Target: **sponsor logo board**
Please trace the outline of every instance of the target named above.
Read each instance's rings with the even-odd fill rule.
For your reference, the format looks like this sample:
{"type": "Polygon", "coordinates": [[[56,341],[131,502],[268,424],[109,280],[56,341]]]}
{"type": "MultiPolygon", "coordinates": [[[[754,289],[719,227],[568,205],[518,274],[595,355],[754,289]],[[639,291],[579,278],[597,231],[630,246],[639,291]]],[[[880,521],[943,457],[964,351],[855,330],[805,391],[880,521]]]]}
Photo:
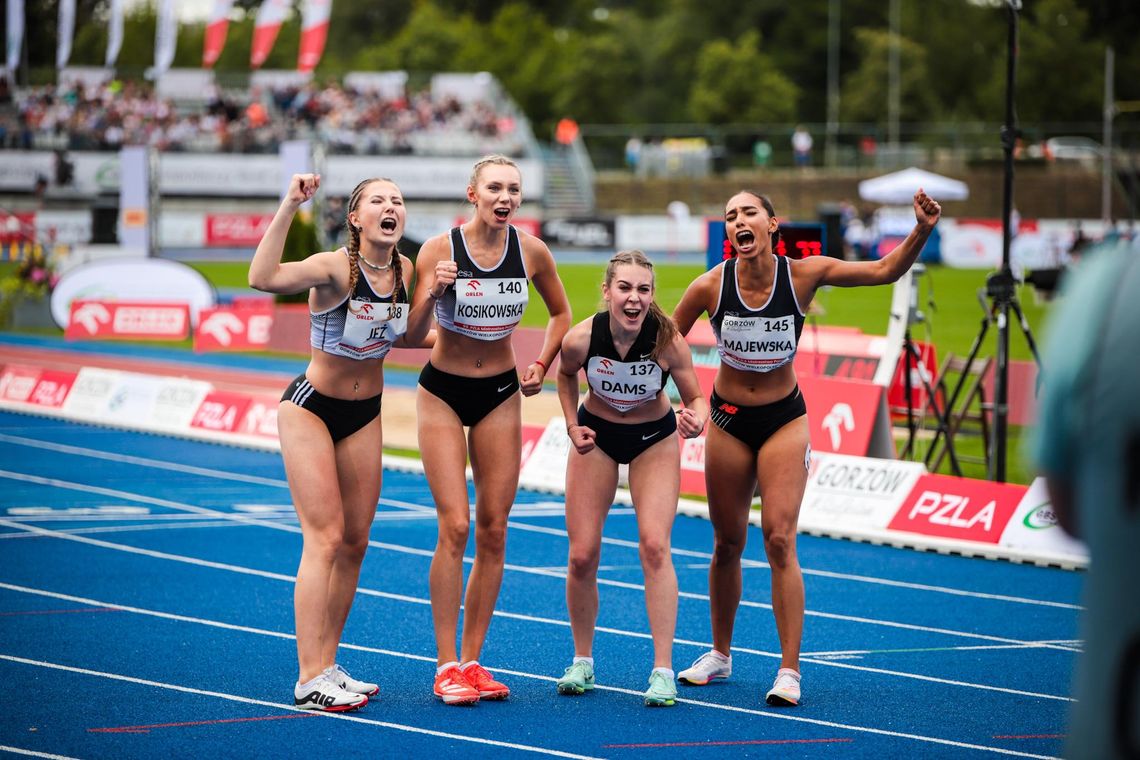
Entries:
{"type": "Polygon", "coordinates": [[[887,526],[927,468],[921,463],[813,452],[807,485],[801,508],[800,525],[806,529],[881,530],[887,526]]]}
{"type": "Polygon", "coordinates": [[[893,530],[930,536],[993,544],[997,544],[1027,490],[1025,486],[929,474],[920,477],[907,499],[887,526],[893,530]]]}
{"type": "Polygon", "coordinates": [[[1001,536],[1001,545],[1021,551],[1059,555],[1066,555],[1087,560],[1089,556],[1088,548],[1083,542],[1067,534],[1060,526],[1042,478],[1037,478],[1033,482],[1018,505],[1001,536]]]}

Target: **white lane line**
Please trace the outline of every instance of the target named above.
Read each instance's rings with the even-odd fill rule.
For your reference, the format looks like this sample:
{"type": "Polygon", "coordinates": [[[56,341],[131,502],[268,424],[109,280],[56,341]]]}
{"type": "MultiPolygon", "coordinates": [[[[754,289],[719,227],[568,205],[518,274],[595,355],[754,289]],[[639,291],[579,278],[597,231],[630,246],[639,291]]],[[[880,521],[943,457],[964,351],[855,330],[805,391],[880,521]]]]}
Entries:
{"type": "MultiPolygon", "coordinates": [[[[31,526],[15,526],[44,536],[81,543],[121,552],[280,581],[295,584],[294,576],[130,546],[112,543],[90,538],[68,535],[31,526]]],[[[852,664],[824,659],[812,660],[801,658],[801,662],[924,681],[1051,700],[1072,701],[1070,697],[1053,695],[960,681],[852,664]]],[[[358,587],[356,594],[427,606],[431,606],[428,599],[358,587]]],[[[563,627],[570,627],[567,621],[495,610],[492,616],[526,622],[563,627]]],[[[598,626],[596,632],[649,640],[649,634],[598,626]]],[[[742,647],[732,647],[735,653],[752,654],[772,659],[780,659],[780,654],[742,647]]],[[[712,647],[712,643],[675,638],[673,644],[693,646],[705,651],[712,647]]],[[[10,527],[4,521],[0,521],[0,526],[10,527]]],[[[1027,645],[1027,642],[1005,642],[1027,645]]]]}
{"type": "Polygon", "coordinates": [[[68,756],[46,753],[4,745],[0,745],[0,751],[22,755],[43,758],[47,758],[55,760],[77,760],[79,759],[68,756]]]}
{"type": "Polygon", "coordinates": [[[377,726],[403,732],[541,754],[559,757],[586,760],[595,760],[590,756],[582,755],[541,747],[517,743],[450,733],[403,724],[367,718],[362,716],[300,709],[293,706],[247,697],[123,675],[8,655],[0,653],[0,659],[20,664],[56,670],[184,693],[215,698],[239,703],[255,705],[283,711],[297,712],[377,726]]]}
{"type": "MultiPolygon", "coordinates": [[[[150,524],[107,526],[83,528],[64,529],[56,531],[63,534],[76,535],[105,534],[121,534],[165,530],[203,529],[210,528],[227,528],[231,529],[235,526],[229,520],[215,521],[203,521],[199,520],[165,524],[150,524]]],[[[10,540],[36,538],[34,533],[5,533],[0,535],[0,540],[10,540]]]]}
{"type": "MultiPolygon", "coordinates": [[[[244,525],[258,525],[277,530],[300,534],[301,530],[298,526],[260,521],[256,518],[209,509],[174,501],[94,486],[0,470],[0,476],[22,481],[41,483],[47,485],[147,503],[219,519],[231,519],[236,523],[244,525]]],[[[809,609],[805,611],[805,616],[885,627],[1010,644],[1025,644],[1022,640],[1004,637],[833,613],[809,609]]],[[[391,551],[425,557],[433,557],[433,551],[369,540],[369,546],[391,551]]],[[[566,570],[551,571],[506,563],[504,570],[565,580],[566,570]]],[[[644,592],[644,585],[599,578],[598,585],[644,592]]],[[[679,597],[708,603],[708,595],[681,591],[679,597]]],[[[771,610],[770,604],[741,600],[740,605],[744,607],[771,610]]],[[[1071,651],[1065,648],[1046,645],[1042,648],[1071,651]]],[[[473,558],[465,557],[464,563],[473,563],[473,558]]],[[[11,528],[15,524],[0,521],[11,528]]]]}
{"type": "MultiPolygon", "coordinates": [[[[1022,644],[998,645],[968,645],[937,647],[894,648],[867,650],[848,650],[801,653],[802,657],[821,658],[836,657],[858,657],[866,655],[915,653],[976,651],[991,650],[1021,650],[1036,649],[1046,644],[1058,644],[1058,641],[1039,641],[1022,644]]],[[[1072,651],[1078,653],[1082,651],[1079,645],[1070,644],[1065,646],[1072,651]]]]}
{"type": "MultiPolygon", "coordinates": [[[[681,698],[681,703],[712,709],[728,711],[767,718],[787,720],[809,724],[937,744],[1032,758],[1046,758],[1050,757],[920,735],[791,715],[783,711],[761,710],[733,706],[686,698],[681,698]]],[[[189,622],[208,626],[283,639],[294,639],[291,634],[228,624],[210,620],[123,606],[96,600],[44,591],[0,583],[0,588],[45,596],[69,601],[183,622],[189,622]]],[[[424,662],[435,662],[434,658],[388,650],[349,644],[341,644],[343,648],[424,662]]],[[[494,667],[496,673],[549,682],[557,682],[556,677],[494,667]]],[[[598,684],[594,689],[639,697],[643,696],[640,691],[598,684]]],[[[237,701],[246,701],[284,709],[293,709],[284,705],[236,697],[237,701]]],[[[36,662],[0,654],[0,658],[36,664],[36,662]]],[[[110,676],[131,682],[155,684],[121,676],[110,676]]],[[[182,687],[172,687],[186,691],[195,691],[182,687]]],[[[65,666],[54,666],[68,670],[65,666]]]]}
{"type": "MultiPolygon", "coordinates": [[[[213,469],[198,467],[56,443],[40,441],[0,433],[0,441],[57,452],[204,476],[288,489],[287,481],[278,479],[270,479],[213,469]]],[[[988,593],[867,576],[804,568],[803,573],[807,575],[928,592],[1005,602],[1077,610],[1084,609],[1076,604],[988,593]]],[[[510,521],[507,526],[514,529],[566,537],[566,531],[510,521]]],[[[405,509],[436,514],[432,507],[381,497],[380,503],[405,509]]],[[[673,556],[711,559],[711,553],[672,548],[673,556]]],[[[603,544],[637,549],[637,543],[603,536],[603,544]]],[[[745,567],[768,568],[768,562],[746,560],[742,563],[745,567]]],[[[615,507],[610,514],[626,514],[634,511],[619,512],[620,508],[615,507]]],[[[516,505],[512,512],[512,516],[521,516],[518,511],[521,505],[516,505]]]]}

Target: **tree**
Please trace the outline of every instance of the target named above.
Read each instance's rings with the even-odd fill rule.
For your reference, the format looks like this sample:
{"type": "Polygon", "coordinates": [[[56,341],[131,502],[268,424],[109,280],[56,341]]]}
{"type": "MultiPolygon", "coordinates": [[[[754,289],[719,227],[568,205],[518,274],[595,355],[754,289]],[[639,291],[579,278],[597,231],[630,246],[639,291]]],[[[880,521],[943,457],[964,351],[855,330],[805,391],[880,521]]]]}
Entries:
{"type": "MultiPolygon", "coordinates": [[[[888,110],[889,54],[892,36],[889,30],[862,28],[855,31],[856,42],[863,54],[862,60],[856,70],[844,78],[840,108],[841,118],[846,121],[886,124],[888,110]]],[[[927,65],[925,49],[911,40],[899,37],[899,61],[900,122],[926,122],[936,113],[937,105],[930,83],[931,75],[927,65]]]]}
{"type": "Polygon", "coordinates": [[[750,29],[734,43],[717,39],[702,47],[698,55],[697,74],[689,92],[688,107],[690,117],[695,121],[718,124],[733,123],[768,123],[789,121],[795,116],[798,88],[776,69],[770,57],[760,51],[760,32],[750,29]]]}
{"type": "Polygon", "coordinates": [[[1097,123],[1101,120],[1103,93],[1103,42],[1087,39],[1088,13],[1078,8],[1074,0],[1041,0],[1033,3],[1020,28],[1020,53],[1018,61],[1017,102],[1019,119],[1027,123],[1076,121],[1097,123]]]}

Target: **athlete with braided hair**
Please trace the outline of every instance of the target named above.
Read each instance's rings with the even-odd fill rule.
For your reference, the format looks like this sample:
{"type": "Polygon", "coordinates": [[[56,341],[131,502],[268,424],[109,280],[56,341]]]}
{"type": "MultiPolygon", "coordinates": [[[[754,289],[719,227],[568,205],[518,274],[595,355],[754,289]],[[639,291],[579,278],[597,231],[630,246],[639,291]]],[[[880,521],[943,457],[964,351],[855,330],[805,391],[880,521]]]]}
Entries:
{"type": "Polygon", "coordinates": [[[598,606],[597,574],[604,522],[616,493],[619,463],[629,465],[629,485],[638,526],[638,547],[645,580],[645,600],[653,644],[654,665],[644,697],[646,706],[673,706],[677,694],[671,660],[679,589],[671,555],[670,540],[680,489],[680,437],[695,438],[704,429],[710,410],[700,390],[689,347],[654,300],[655,283],[652,264],[642,251],[621,251],[610,260],[601,289],[607,308],[572,328],[563,340],[557,389],[571,442],[566,475],[566,521],[569,543],[566,595],[575,655],[556,687],[562,695],[576,695],[595,688],[592,649],[598,606]],[[675,414],[664,387],[671,375],[686,407],[675,414]],[[579,407],[579,372],[584,369],[589,391],[579,407]]]}
{"type": "Polygon", "coordinates": [[[354,188],[347,208],[348,249],[316,253],[299,262],[281,262],[286,234],[299,207],[312,198],[320,183],[319,174],[293,175],[284,199],[257,248],[249,269],[249,285],[255,289],[283,295],[309,290],[311,360],[305,371],[286,390],[278,410],[278,430],[287,477],[304,538],[294,597],[299,678],[294,690],[294,705],[308,710],[343,711],[361,707],[380,690],[377,685],[352,678],[335,660],[340,639],[354,595],[380,493],[382,437],[380,416],[384,358],[392,346],[420,346],[427,341],[431,315],[408,315],[413,266],[396,248],[405,227],[406,212],[401,191],[390,179],[367,179],[354,188]]]}

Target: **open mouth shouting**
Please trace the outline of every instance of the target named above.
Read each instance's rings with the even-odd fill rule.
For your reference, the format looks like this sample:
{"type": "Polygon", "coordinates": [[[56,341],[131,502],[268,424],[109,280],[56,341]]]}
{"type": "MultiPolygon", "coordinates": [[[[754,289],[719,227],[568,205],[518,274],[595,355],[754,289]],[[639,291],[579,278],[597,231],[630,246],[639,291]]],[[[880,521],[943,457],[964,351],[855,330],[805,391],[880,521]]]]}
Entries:
{"type": "Polygon", "coordinates": [[[498,221],[506,222],[509,218],[511,214],[511,209],[508,207],[498,207],[494,209],[493,214],[498,221]]]}
{"type": "Polygon", "coordinates": [[[742,229],[737,232],[735,238],[737,249],[739,253],[748,253],[754,250],[756,246],[756,239],[752,230],[748,229],[742,229]]]}
{"type": "Polygon", "coordinates": [[[393,216],[386,217],[383,217],[380,222],[380,228],[383,232],[390,233],[395,232],[398,226],[398,220],[393,216]]]}

